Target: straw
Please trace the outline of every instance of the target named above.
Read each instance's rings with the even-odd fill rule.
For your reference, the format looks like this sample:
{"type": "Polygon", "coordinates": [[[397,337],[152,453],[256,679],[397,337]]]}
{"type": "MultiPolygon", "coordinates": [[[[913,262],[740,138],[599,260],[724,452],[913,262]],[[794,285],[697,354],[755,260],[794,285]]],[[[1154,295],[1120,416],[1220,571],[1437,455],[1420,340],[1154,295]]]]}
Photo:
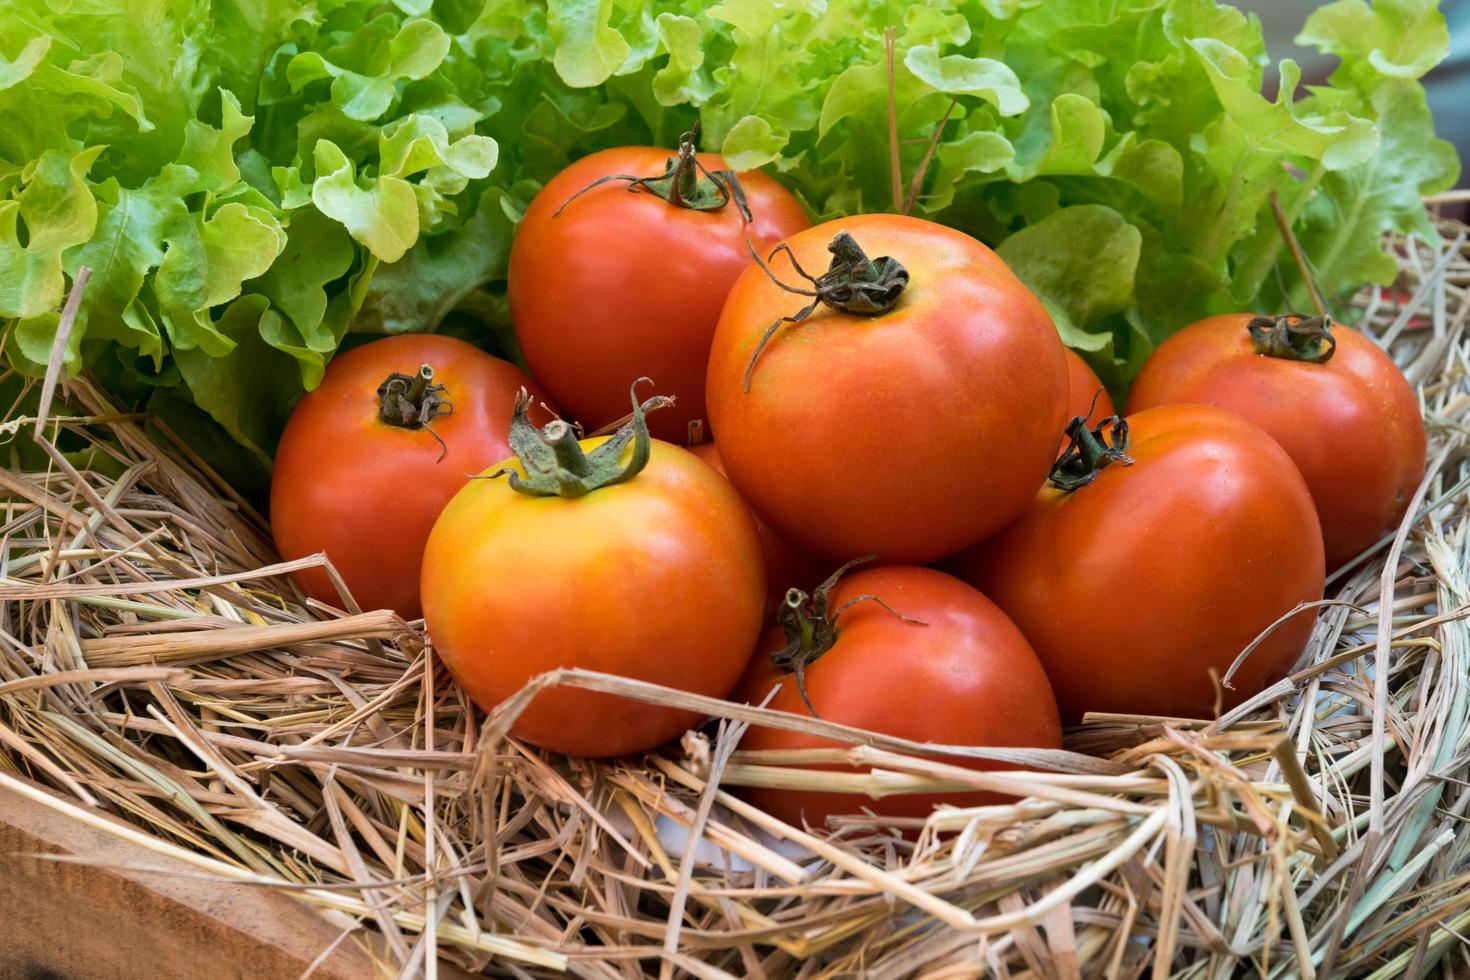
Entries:
{"type": "Polygon", "coordinates": [[[583,670],[548,674],[487,717],[445,675],[421,628],[386,612],[307,603],[292,589],[290,573],[326,560],[278,561],[262,520],[177,440],[147,417],[121,413],[86,377],[35,384],[3,427],[12,438],[38,438],[45,468],[0,475],[0,785],[138,847],[132,870],[151,873],[149,854],[171,855],[227,887],[277,888],[300,899],[303,915],[338,912],[336,941],[369,944],[387,976],[435,976],[441,961],[502,976],[1020,976],[1295,977],[1428,975],[1465,966],[1470,905],[1470,642],[1469,377],[1470,262],[1463,225],[1436,218],[1445,244],[1401,243],[1399,306],[1368,289],[1351,306],[1418,384],[1430,441],[1430,468],[1402,526],[1333,583],[1328,602],[1299,612],[1317,619],[1311,643],[1291,676],[1217,720],[1093,715],[1055,752],[930,746],[583,670]],[[514,739],[514,718],[538,692],[558,683],[712,716],[703,732],[644,757],[589,762],[548,755],[514,739]],[[741,796],[754,785],[854,793],[850,815],[820,827],[790,827],[741,796]],[[885,821],[863,811],[868,797],[964,790],[1009,794],[1011,802],[936,810],[927,820],[885,821]],[[738,736],[753,723],[829,738],[831,747],[785,752],[742,752],[738,736]],[[1019,767],[987,772],[970,767],[999,760],[1019,767]]]}

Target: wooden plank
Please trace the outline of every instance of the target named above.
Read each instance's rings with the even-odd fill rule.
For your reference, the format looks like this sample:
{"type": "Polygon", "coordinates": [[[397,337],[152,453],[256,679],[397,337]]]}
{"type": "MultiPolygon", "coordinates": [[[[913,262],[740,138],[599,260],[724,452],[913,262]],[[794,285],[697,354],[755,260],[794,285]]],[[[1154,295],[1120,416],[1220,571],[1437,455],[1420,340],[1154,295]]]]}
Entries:
{"type": "MultiPolygon", "coordinates": [[[[149,977],[153,980],[212,978],[297,978],[340,936],[342,929],[288,896],[249,886],[118,870],[126,866],[190,870],[187,866],[64,817],[0,787],[0,980],[57,980],[149,977]],[[40,853],[72,854],[112,867],[55,862],[25,855],[40,853]]],[[[351,937],[337,944],[312,975],[320,980],[374,977],[376,971],[370,957],[351,937]]]]}

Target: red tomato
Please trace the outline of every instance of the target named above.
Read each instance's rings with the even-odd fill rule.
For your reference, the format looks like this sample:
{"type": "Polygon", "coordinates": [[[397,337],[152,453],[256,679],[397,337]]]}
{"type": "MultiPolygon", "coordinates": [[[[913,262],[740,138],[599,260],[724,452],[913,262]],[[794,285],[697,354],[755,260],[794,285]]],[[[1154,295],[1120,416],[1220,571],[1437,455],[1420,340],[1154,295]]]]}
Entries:
{"type": "MultiPolygon", "coordinates": [[[[739,278],[726,301],[711,353],[707,388],[711,421],[730,479],[765,521],[802,548],[838,560],[871,553],[893,561],[928,562],[959,550],[1000,529],[1026,507],[1055,457],[1057,436],[1064,426],[1069,386],[1063,347],[1042,305],[990,249],[956,230],[898,215],[861,215],[809,229],[788,240],[795,259],[809,272],[834,264],[820,278],[828,295],[856,310],[875,301],[865,290],[882,289],[888,312],[853,313],[822,303],[802,322],[782,326],[759,348],[774,322],[809,302],[776,284],[767,270],[754,265],[739,278]],[[890,256],[906,269],[908,282],[843,283],[867,268],[882,276],[896,276],[890,256]]],[[[801,285],[785,255],[775,256],[770,272],[801,285]]]]}
{"type": "MultiPolygon", "coordinates": [[[[829,564],[802,551],[789,543],[752,512],[756,528],[760,536],[768,586],[767,597],[768,619],[780,603],[789,588],[807,589],[814,588],[825,576],[829,569],[829,564]]],[[[714,443],[704,443],[690,447],[691,451],[723,476],[726,472],[714,443]]]]}
{"type": "MultiPolygon", "coordinates": [[[[739,678],[761,627],[765,583],[758,535],[746,507],[726,481],[689,452],[664,442],[646,440],[647,466],[630,479],[599,486],[577,497],[527,495],[504,479],[474,479],[448,504],[432,532],[425,554],[422,583],[426,623],[438,653],[463,689],[488,712],[541,673],[560,667],[580,667],[656,683],[714,697],[726,696],[739,678]]],[[[614,756],[650,749],[678,735],[699,721],[696,715],[615,696],[563,687],[540,692],[516,722],[511,734],[537,745],[577,756],[614,756]]],[[[606,439],[573,440],[563,422],[546,426],[590,456],[606,439]]],[[[520,481],[528,473],[523,461],[506,464],[520,481]]],[[[623,466],[621,450],[615,451],[609,465],[623,466]]]]}
{"type": "MultiPolygon", "coordinates": [[[[510,454],[506,436],[517,391],[525,387],[543,399],[535,385],[519,368],[454,338],[428,335],[403,335],[376,340],[333,358],[318,388],[304,396],[288,420],[275,458],[270,509],[277,551],[288,561],[325,551],[361,608],[391,608],[409,620],[420,616],[419,569],[425,542],[441,509],[472,474],[510,454]],[[423,364],[432,367],[437,400],[453,407],[426,426],[385,422],[379,390],[394,373],[403,392],[423,364]]],[[[314,568],[297,574],[296,581],[306,595],[336,606],[343,602],[324,569],[314,568]]]]}
{"type": "MultiPolygon", "coordinates": [[[[833,613],[864,594],[879,597],[892,611],[871,600],[858,601],[837,618],[835,643],[804,668],[804,683],[812,706],[821,719],[908,739],[949,745],[1060,748],[1061,735],[1056,704],[1043,669],[1021,632],[988,598],[948,574],[922,567],[890,566],[856,572],[838,582],[827,606],[833,613]]],[[[993,793],[895,795],[877,799],[859,795],[749,787],[741,791],[756,806],[794,825],[822,825],[830,814],[855,813],[865,807],[885,816],[926,816],[937,803],[973,806],[1006,801],[993,793]]],[[[782,629],[775,629],[764,637],[731,700],[759,704],[776,685],[780,689],[766,707],[795,714],[810,714],[793,677],[774,666],[770,654],[787,644],[782,629]]],[[[846,746],[826,739],[756,726],[741,739],[742,751],[846,746]]],[[[940,761],[983,769],[1004,769],[1006,765],[935,756],[940,761]]]]}
{"type": "Polygon", "coordinates": [[[1355,330],[1337,325],[1330,331],[1337,348],[1324,363],[1258,354],[1249,325],[1255,318],[1249,314],[1229,314],[1201,320],[1169,338],[1147,359],[1131,393],[1132,411],[1170,403],[1206,403],[1233,411],[1264,429],[1281,444],[1299,468],[1313,497],[1322,525],[1328,568],[1338,567],[1396,529],[1425,471],[1426,439],[1417,398],[1397,366],[1376,344],[1355,330]]]}
{"type": "MultiPolygon", "coordinates": [[[[1096,374],[1076,352],[1069,348],[1064,348],[1068,371],[1069,398],[1067,411],[1069,420],[1073,417],[1081,417],[1094,425],[1100,420],[1116,414],[1116,409],[1106,389],[1096,374]]],[[[1063,433],[1060,442],[1059,456],[1069,448],[1071,439],[1063,433]]]]}
{"type": "MultiPolygon", "coordinates": [[[[1324,563],[1320,530],[1305,483],[1285,452],[1261,430],[1227,411],[1201,406],[1165,406],[1129,417],[1127,457],[1104,467],[1091,482],[1069,493],[1047,485],[1015,524],[954,562],[960,576],[983,590],[1010,615],[1031,642],[1051,678],[1065,720],[1076,721],[1087,711],[1212,718],[1215,695],[1210,670],[1223,677],[1237,655],[1277,618],[1324,593],[1324,563]]],[[[1222,695],[1227,708],[1283,676],[1304,648],[1314,617],[1304,613],[1285,622],[1254,651],[1222,695]]]]}
{"type": "MultiPolygon", "coordinates": [[[[531,372],[589,432],[626,415],[628,386],[641,375],[651,377],[661,391],[677,397],[674,407],[649,420],[655,436],[682,443],[688,422],[705,416],[705,371],[711,338],[729,287],[751,262],[747,237],[760,250],[810,224],[799,200],[760,171],[737,175],[752,217],[747,223],[734,201],[711,211],[676,206],[646,188],[611,181],[572,198],[599,179],[618,174],[638,176],[661,174],[671,159],[669,151],[650,147],[621,147],[592,154],[572,164],[544,186],[527,209],[514,238],[508,273],[509,302],[516,334],[531,372]]],[[[726,167],[719,155],[699,154],[697,160],[710,173],[726,167]]]]}

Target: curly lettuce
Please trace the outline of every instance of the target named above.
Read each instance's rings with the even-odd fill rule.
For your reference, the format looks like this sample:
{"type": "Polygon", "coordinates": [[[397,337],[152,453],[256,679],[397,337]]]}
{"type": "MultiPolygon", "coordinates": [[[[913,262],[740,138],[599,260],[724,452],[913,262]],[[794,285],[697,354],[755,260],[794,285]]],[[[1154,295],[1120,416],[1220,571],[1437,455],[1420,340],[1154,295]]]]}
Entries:
{"type": "Polygon", "coordinates": [[[1329,84],[1301,90],[1296,65],[1282,61],[1280,95],[1262,95],[1267,56],[1257,20],[1211,0],[941,0],[902,4],[849,0],[316,0],[5,0],[0,11],[0,303],[8,363],[35,374],[49,357],[62,300],[79,267],[93,270],[66,352],[68,369],[90,371],[124,403],[155,412],[244,489],[263,487],[283,419],[339,348],[385,332],[448,330],[494,345],[507,337],[502,279],[517,217],[542,183],[576,157],[611,144],[670,144],[697,120],[705,143],[739,168],[769,168],[820,217],[906,208],[968,231],[997,248],[1046,302],[1065,340],[1121,385],[1156,342],[1199,315],[1223,309],[1305,307],[1307,294],[1271,213],[1274,194],[1292,224],[1323,294],[1345,315],[1347,295],[1367,282],[1390,282],[1395,267],[1380,245],[1386,230],[1434,238],[1418,200],[1455,182],[1459,160],[1435,134],[1419,79],[1446,55],[1446,23],[1431,0],[1339,0],[1315,11],[1298,39],[1341,59],[1329,84]],[[901,177],[896,200],[888,134],[890,101],[897,115],[901,177]],[[883,36],[894,30],[892,89],[883,36]]]}

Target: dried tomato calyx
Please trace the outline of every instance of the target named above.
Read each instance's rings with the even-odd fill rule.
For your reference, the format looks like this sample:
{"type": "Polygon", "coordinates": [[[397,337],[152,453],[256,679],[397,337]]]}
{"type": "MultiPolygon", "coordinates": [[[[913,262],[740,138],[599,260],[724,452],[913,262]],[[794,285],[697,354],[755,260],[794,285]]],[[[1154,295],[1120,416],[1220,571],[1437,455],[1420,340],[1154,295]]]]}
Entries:
{"type": "Polygon", "coordinates": [[[566,207],[579,197],[596,187],[614,181],[627,181],[629,191],[643,191],[654,195],[674,206],[699,211],[716,211],[733,202],[747,223],[753,219],[742,187],[735,172],[727,169],[709,171],[697,158],[695,145],[698,135],[697,123],[694,129],[681,135],[677,155],[667,158],[664,173],[652,176],[613,174],[597,179],[571,196],[557,210],[553,216],[559,216],[566,207]]]}
{"type": "Polygon", "coordinates": [[[1335,352],[1336,341],[1332,334],[1332,321],[1326,316],[1307,317],[1301,314],[1288,314],[1278,317],[1256,316],[1247,325],[1257,354],[1318,364],[1329,362],[1335,352]]]}
{"type": "Polygon", "coordinates": [[[796,313],[779,318],[770,325],[758,342],[746,367],[742,391],[749,392],[753,368],[768,344],[784,324],[801,322],[813,314],[820,304],[852,315],[877,317],[895,308],[909,281],[909,273],[900,261],[888,255],[871,260],[849,232],[841,230],[827,246],[832,256],[828,271],[814,278],[802,268],[788,245],[780,243],[764,261],[747,239],[747,244],[755,261],[777,286],[794,294],[811,298],[811,302],[796,313]],[[808,288],[790,285],[777,278],[766,262],[781,252],[785,253],[795,271],[812,286],[808,288]]]}
{"type": "Polygon", "coordinates": [[[846,610],[863,601],[872,601],[904,622],[919,625],[927,624],[900,614],[875,594],[865,594],[852,597],[835,610],[830,610],[830,593],[839,580],[852,568],[876,559],[877,555],[868,555],[845,563],[815,589],[810,595],[797,588],[789,589],[777,613],[777,621],[785,633],[786,646],[769,654],[773,664],[785,673],[794,674],[799,695],[814,718],[818,716],[805,686],[805,670],[836,644],[839,633],[837,621],[846,610]]]}
{"type": "Polygon", "coordinates": [[[1115,415],[1102,419],[1094,429],[1088,429],[1085,417],[1075,415],[1068,425],[1065,435],[1071,440],[1069,448],[1055,463],[1049,476],[1052,487],[1068,492],[1077,490],[1093,482],[1105,467],[1113,463],[1131,465],[1135,462],[1127,453],[1129,446],[1127,421],[1115,415]]]}
{"type": "Polygon", "coordinates": [[[454,406],[447,400],[447,387],[434,381],[435,371],[428,363],[421,365],[417,373],[410,375],[394,372],[376,389],[379,402],[379,419],[386,424],[409,429],[423,429],[431,425],[435,419],[451,413],[454,406]]]}

